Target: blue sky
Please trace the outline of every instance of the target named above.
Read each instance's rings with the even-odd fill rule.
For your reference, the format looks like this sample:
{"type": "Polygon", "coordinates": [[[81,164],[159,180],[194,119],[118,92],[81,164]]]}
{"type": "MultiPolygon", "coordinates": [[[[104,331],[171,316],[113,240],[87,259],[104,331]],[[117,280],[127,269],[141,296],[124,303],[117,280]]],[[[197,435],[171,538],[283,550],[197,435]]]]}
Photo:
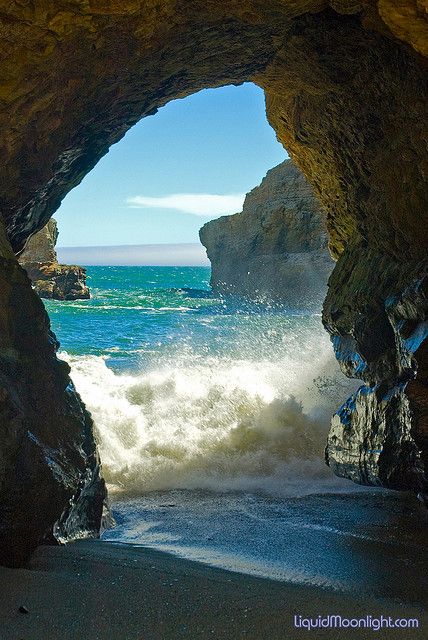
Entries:
{"type": "Polygon", "coordinates": [[[239,211],[244,194],[258,184],[268,169],[282,161],[287,156],[266,119],[263,92],[254,85],[248,83],[243,86],[204,90],[187,98],[169,103],[154,116],[145,118],[132,128],[65,199],[55,216],[58,221],[60,233],[58,245],[64,247],[185,243],[198,242],[198,230],[205,222],[218,216],[239,211]]]}

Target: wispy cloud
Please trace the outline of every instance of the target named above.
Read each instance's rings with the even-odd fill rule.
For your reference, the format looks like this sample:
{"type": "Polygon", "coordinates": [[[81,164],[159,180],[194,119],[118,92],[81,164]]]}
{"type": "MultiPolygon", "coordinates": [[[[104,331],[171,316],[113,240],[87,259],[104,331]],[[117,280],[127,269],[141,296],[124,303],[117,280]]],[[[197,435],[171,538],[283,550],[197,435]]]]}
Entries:
{"type": "Polygon", "coordinates": [[[193,193],[181,193],[158,197],[137,196],[128,198],[126,202],[130,208],[153,208],[170,209],[201,216],[217,216],[231,214],[241,211],[245,196],[245,194],[234,194],[224,195],[193,193]]]}

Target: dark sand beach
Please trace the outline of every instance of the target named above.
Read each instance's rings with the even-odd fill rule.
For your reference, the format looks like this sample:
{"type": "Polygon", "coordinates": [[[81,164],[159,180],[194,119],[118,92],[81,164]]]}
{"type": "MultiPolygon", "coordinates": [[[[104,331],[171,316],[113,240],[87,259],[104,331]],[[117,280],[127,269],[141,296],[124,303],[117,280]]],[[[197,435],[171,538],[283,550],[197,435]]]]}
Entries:
{"type": "Polygon", "coordinates": [[[328,639],[357,638],[408,638],[412,640],[427,637],[427,617],[420,606],[379,598],[375,600],[361,593],[345,594],[307,585],[303,586],[249,576],[214,568],[149,549],[96,541],[81,541],[64,547],[39,547],[27,569],[0,569],[2,596],[0,600],[1,640],[147,640],[189,638],[255,639],[296,639],[315,636],[328,639]],[[296,629],[293,623],[294,614],[314,618],[321,614],[357,618],[369,615],[419,618],[420,629],[392,629],[375,631],[371,629],[296,629]],[[23,605],[29,613],[18,611],[23,605]]]}

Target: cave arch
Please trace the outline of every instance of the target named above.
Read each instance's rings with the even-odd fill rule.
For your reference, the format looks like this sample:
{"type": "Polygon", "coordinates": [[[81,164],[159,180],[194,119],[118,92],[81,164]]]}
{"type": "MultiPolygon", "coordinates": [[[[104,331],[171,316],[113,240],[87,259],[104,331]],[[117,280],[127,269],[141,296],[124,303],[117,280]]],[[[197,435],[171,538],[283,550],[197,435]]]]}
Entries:
{"type": "Polygon", "coordinates": [[[206,88],[252,80],[265,90],[268,117],[279,138],[313,186],[326,212],[332,254],[338,259],[324,308],[324,320],[345,373],[362,377],[367,386],[335,416],[326,457],[336,472],[360,482],[425,492],[424,463],[415,440],[418,411],[412,411],[406,385],[414,376],[418,365],[413,354],[425,337],[426,300],[427,196],[427,116],[426,33],[423,15],[408,1],[408,11],[401,12],[387,1],[360,3],[354,0],[290,2],[282,0],[232,0],[228,3],[175,0],[39,0],[5,5],[0,15],[3,37],[0,118],[2,122],[0,204],[5,229],[0,232],[1,281],[0,348],[0,415],[6,428],[0,459],[0,562],[20,563],[43,536],[64,539],[98,532],[105,492],[89,418],[72,386],[66,365],[55,358],[56,343],[44,311],[14,259],[29,236],[45,224],[65,196],[134,123],[172,99],[206,88]]]}

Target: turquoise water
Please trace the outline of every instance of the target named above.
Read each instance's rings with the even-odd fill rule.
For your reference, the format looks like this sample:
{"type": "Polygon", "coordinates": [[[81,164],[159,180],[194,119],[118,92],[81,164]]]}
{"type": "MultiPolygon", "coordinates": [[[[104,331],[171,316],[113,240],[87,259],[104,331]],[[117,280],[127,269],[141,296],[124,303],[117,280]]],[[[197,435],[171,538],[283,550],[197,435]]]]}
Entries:
{"type": "Polygon", "coordinates": [[[418,601],[422,594],[427,567],[422,559],[427,547],[426,528],[421,524],[414,502],[398,494],[358,488],[347,481],[333,477],[323,461],[323,451],[331,413],[356,386],[340,374],[319,315],[234,299],[219,299],[210,294],[208,268],[90,267],[87,272],[92,299],[72,302],[47,302],[53,328],[61,342],[61,356],[70,363],[75,384],[92,414],[116,524],[103,538],[121,543],[145,545],[226,568],[284,580],[315,583],[340,590],[358,590],[418,601]],[[406,577],[404,581],[389,578],[394,574],[406,577]]]}
{"type": "Polygon", "coordinates": [[[88,278],[92,298],[88,300],[47,303],[53,327],[61,343],[62,355],[71,365],[73,379],[95,420],[106,477],[113,491],[135,494],[152,490],[186,488],[249,488],[272,492],[295,491],[296,484],[330,478],[324,464],[320,463],[330,413],[345,380],[338,372],[328,338],[321,326],[319,315],[241,300],[216,298],[209,290],[210,269],[186,267],[89,267],[88,278]]]}
{"type": "Polygon", "coordinates": [[[201,268],[186,267],[87,267],[88,283],[91,290],[91,299],[66,302],[47,301],[47,305],[54,330],[61,339],[62,346],[68,353],[76,355],[103,355],[108,357],[110,365],[118,369],[134,368],[163,350],[166,345],[176,344],[187,338],[202,323],[201,314],[207,314],[219,307],[219,301],[211,297],[209,289],[210,268],[201,268]],[[188,328],[189,319],[192,326],[188,328]]]}
{"type": "Polygon", "coordinates": [[[288,351],[305,349],[305,341],[314,330],[322,331],[318,315],[312,315],[296,310],[287,311],[278,306],[252,303],[234,298],[222,299],[212,295],[209,288],[210,267],[87,267],[92,299],[69,302],[46,301],[53,328],[60,339],[63,350],[73,355],[95,355],[108,357],[108,366],[117,371],[151,369],[159,358],[182,356],[184,350],[190,350],[195,358],[226,356],[237,359],[246,358],[253,360],[275,357],[283,350],[286,339],[288,351]]]}

